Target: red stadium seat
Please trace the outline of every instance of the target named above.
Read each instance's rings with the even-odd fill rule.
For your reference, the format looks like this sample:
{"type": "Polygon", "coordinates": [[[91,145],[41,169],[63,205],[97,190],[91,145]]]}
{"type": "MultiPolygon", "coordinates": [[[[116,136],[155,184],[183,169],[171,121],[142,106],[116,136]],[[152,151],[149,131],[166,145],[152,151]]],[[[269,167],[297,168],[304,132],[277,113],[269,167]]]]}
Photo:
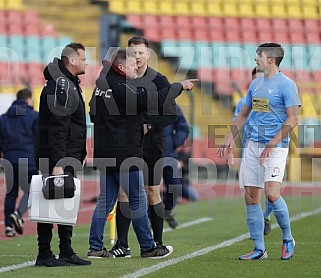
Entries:
{"type": "Polygon", "coordinates": [[[312,75],[313,81],[316,82],[320,83],[321,81],[321,71],[319,70],[317,70],[313,72],[312,75]]]}
{"type": "Polygon", "coordinates": [[[213,28],[222,28],[224,25],[223,20],[222,18],[214,17],[209,17],[208,19],[208,23],[210,30],[211,28],[213,32],[213,28]]]}
{"type": "Polygon", "coordinates": [[[176,24],[177,28],[192,28],[191,21],[191,17],[187,16],[177,16],[176,19],[176,24]]]}
{"type": "Polygon", "coordinates": [[[160,27],[160,24],[159,17],[154,15],[143,15],[142,17],[143,27],[149,27],[153,28],[158,27],[156,28],[160,27]]]}
{"type": "Polygon", "coordinates": [[[193,37],[196,42],[197,41],[210,41],[210,39],[209,30],[204,28],[200,29],[195,30],[194,28],[193,37]]]}
{"type": "Polygon", "coordinates": [[[293,44],[298,44],[296,43],[302,44],[306,42],[305,37],[303,32],[296,31],[292,30],[294,31],[289,32],[290,42],[293,44]]]}
{"type": "Polygon", "coordinates": [[[36,36],[40,36],[41,34],[40,29],[40,25],[37,23],[32,22],[34,23],[29,23],[24,25],[24,35],[28,36],[32,35],[36,36]]]}
{"type": "Polygon", "coordinates": [[[39,24],[39,17],[37,12],[33,10],[29,10],[29,9],[23,12],[23,22],[29,24],[39,24]]]}
{"type": "Polygon", "coordinates": [[[321,42],[320,34],[318,30],[312,30],[308,31],[308,29],[305,33],[306,41],[306,43],[311,44],[320,44],[321,42]]]}
{"type": "Polygon", "coordinates": [[[145,29],[144,30],[144,36],[149,40],[155,42],[159,42],[163,39],[162,38],[161,28],[155,27],[156,28],[149,27],[145,29]]]}
{"type": "Polygon", "coordinates": [[[278,30],[274,32],[273,31],[274,41],[282,43],[288,43],[290,42],[289,35],[288,31],[281,29],[283,30],[278,30]]]}
{"type": "Polygon", "coordinates": [[[44,24],[46,25],[41,25],[41,27],[40,31],[42,36],[56,36],[57,34],[55,27],[53,24],[44,24]]]}
{"type": "Polygon", "coordinates": [[[303,70],[299,70],[295,72],[294,73],[294,80],[297,82],[312,82],[313,80],[313,76],[312,78],[311,72],[303,70]]]}
{"type": "Polygon", "coordinates": [[[256,23],[255,20],[256,19],[250,18],[240,18],[240,25],[243,29],[246,28],[246,29],[254,27],[256,23]]]}
{"type": "Polygon", "coordinates": [[[264,30],[260,30],[260,27],[258,30],[258,38],[261,44],[262,43],[269,42],[273,41],[273,33],[271,29],[270,30],[266,29],[264,30]]]}
{"type": "Polygon", "coordinates": [[[162,40],[177,40],[177,37],[176,28],[171,27],[167,26],[159,28],[161,29],[161,36],[162,40]]]}
{"type": "Polygon", "coordinates": [[[272,24],[274,32],[284,32],[288,30],[288,22],[284,19],[273,19],[272,22],[272,24]]]}
{"type": "Polygon", "coordinates": [[[227,29],[234,28],[239,28],[240,24],[239,20],[237,19],[239,18],[226,17],[224,18],[223,19],[223,20],[225,28],[229,28],[227,29]]]}
{"type": "Polygon", "coordinates": [[[174,27],[176,23],[175,22],[175,17],[166,15],[161,15],[160,18],[160,23],[162,28],[165,27],[169,27],[173,28],[173,25],[174,27]]]}
{"type": "Polygon", "coordinates": [[[177,36],[178,40],[184,40],[193,41],[193,33],[191,28],[186,27],[182,28],[184,27],[178,29],[177,36]]]}
{"type": "Polygon", "coordinates": [[[241,40],[241,34],[239,30],[239,29],[232,28],[234,29],[230,29],[226,30],[226,41],[231,42],[240,42],[241,40]]]}
{"type": "Polygon", "coordinates": [[[294,79],[294,74],[291,70],[287,70],[281,69],[281,72],[288,77],[292,79],[294,79]]]}
{"type": "Polygon", "coordinates": [[[303,19],[303,24],[306,31],[306,32],[315,31],[319,31],[320,26],[319,21],[320,20],[309,19],[305,19],[304,21],[303,19]]]}
{"type": "Polygon", "coordinates": [[[288,23],[290,32],[303,32],[304,28],[303,23],[303,21],[299,19],[288,19],[288,23]]]}
{"type": "Polygon", "coordinates": [[[23,13],[19,11],[13,10],[7,10],[6,15],[6,19],[9,25],[10,24],[22,24],[23,20],[23,13]]]}
{"type": "Polygon", "coordinates": [[[256,18],[256,24],[257,32],[261,32],[259,31],[264,30],[268,29],[271,30],[273,26],[272,25],[271,20],[267,18],[256,18]]]}
{"type": "Polygon", "coordinates": [[[197,72],[197,75],[200,80],[205,81],[211,83],[213,82],[213,69],[211,68],[199,68],[197,72]]]}
{"type": "Polygon", "coordinates": [[[130,14],[126,16],[126,19],[134,28],[138,29],[142,29],[143,27],[143,21],[141,16],[139,15],[134,14],[130,14]]]}
{"type": "Polygon", "coordinates": [[[7,25],[7,33],[9,36],[12,35],[18,35],[22,36],[23,34],[23,27],[22,23],[11,23],[7,25]]]}
{"type": "Polygon", "coordinates": [[[194,28],[199,29],[197,28],[202,28],[206,29],[208,28],[208,24],[207,19],[206,17],[198,16],[195,16],[191,17],[191,23],[193,27],[194,28]]]}
{"type": "Polygon", "coordinates": [[[243,30],[241,34],[241,38],[243,43],[255,43],[259,41],[258,36],[256,32],[256,30],[249,31],[243,30]]]}
{"type": "Polygon", "coordinates": [[[210,42],[211,41],[215,41],[224,42],[225,40],[225,36],[224,32],[222,28],[214,28],[209,31],[210,42]]]}

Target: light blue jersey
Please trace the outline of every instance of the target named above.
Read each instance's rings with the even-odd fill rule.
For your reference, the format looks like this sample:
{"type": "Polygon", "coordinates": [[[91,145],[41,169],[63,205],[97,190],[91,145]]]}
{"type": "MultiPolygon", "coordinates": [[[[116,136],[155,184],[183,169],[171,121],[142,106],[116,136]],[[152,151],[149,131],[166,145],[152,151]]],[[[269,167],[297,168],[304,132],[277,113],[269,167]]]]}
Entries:
{"type": "MultiPolygon", "coordinates": [[[[249,139],[252,141],[258,142],[266,144],[272,139],[281,128],[287,117],[286,109],[293,106],[301,106],[297,88],[295,82],[280,72],[271,78],[260,77],[252,81],[246,97],[245,104],[252,109],[251,114],[248,119],[249,130],[247,134],[249,139]]],[[[287,147],[289,142],[289,136],[287,136],[276,146],[281,147],[287,147]]]]}
{"type": "MultiPolygon", "coordinates": [[[[246,97],[246,96],[240,99],[235,109],[233,116],[233,123],[240,112],[244,103],[245,103],[246,97]]],[[[249,120],[247,120],[243,128],[242,139],[242,158],[243,156],[243,151],[246,143],[247,137],[248,126],[249,120]]]]}

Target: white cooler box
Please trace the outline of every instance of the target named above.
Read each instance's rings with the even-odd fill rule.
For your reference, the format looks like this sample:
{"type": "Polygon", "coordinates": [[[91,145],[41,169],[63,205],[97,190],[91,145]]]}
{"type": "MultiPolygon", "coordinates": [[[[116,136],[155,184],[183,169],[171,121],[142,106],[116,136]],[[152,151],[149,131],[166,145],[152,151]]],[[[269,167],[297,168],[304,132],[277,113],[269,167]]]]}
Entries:
{"type": "Polygon", "coordinates": [[[32,180],[30,186],[29,198],[28,203],[28,212],[30,221],[46,223],[53,223],[65,225],[75,225],[77,220],[80,202],[80,196],[81,188],[79,179],[74,178],[75,186],[76,186],[75,195],[73,198],[69,198],[48,200],[44,198],[42,191],[43,183],[42,179],[42,175],[33,175],[32,180]]]}

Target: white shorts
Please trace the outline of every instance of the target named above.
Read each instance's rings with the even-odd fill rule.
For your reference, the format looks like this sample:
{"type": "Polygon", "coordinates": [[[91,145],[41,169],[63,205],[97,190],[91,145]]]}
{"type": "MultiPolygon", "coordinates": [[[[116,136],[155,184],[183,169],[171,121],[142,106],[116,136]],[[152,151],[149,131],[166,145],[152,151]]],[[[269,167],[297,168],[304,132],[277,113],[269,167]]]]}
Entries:
{"type": "Polygon", "coordinates": [[[264,145],[257,142],[252,141],[248,140],[243,154],[244,156],[242,159],[240,166],[239,176],[239,180],[240,188],[244,188],[244,186],[253,186],[263,188],[265,182],[274,181],[282,183],[283,178],[285,169],[288,152],[288,148],[274,148],[272,152],[270,157],[266,159],[263,165],[260,165],[259,160],[261,154],[264,149],[264,145]]]}

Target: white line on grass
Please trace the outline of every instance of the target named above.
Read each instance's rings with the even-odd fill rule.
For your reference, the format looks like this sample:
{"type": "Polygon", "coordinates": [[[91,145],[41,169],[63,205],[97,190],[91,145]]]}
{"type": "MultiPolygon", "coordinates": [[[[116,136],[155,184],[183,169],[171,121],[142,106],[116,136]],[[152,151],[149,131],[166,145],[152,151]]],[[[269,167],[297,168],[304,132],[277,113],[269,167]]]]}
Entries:
{"type": "MultiPolygon", "coordinates": [[[[181,224],[178,225],[177,229],[187,228],[188,227],[199,224],[207,222],[212,220],[212,218],[204,217],[206,218],[201,218],[196,220],[181,224]]],[[[168,232],[174,230],[171,228],[166,228],[162,231],[164,232],[168,232]]]]}
{"type": "Polygon", "coordinates": [[[20,264],[13,265],[9,266],[3,267],[0,268],[0,273],[6,272],[9,271],[15,270],[26,267],[30,266],[35,264],[35,261],[30,261],[20,264]]]}
{"type": "MultiPolygon", "coordinates": [[[[122,278],[134,278],[143,276],[159,270],[166,267],[182,262],[189,259],[203,255],[215,250],[226,247],[230,246],[245,239],[249,238],[249,233],[241,235],[237,237],[223,242],[215,246],[210,246],[187,255],[176,258],[159,263],[150,267],[144,268],[137,271],[133,273],[123,276],[122,278]]],[[[321,207],[317,209],[309,212],[301,213],[296,215],[291,218],[291,222],[293,222],[307,217],[316,214],[321,213],[321,207]]],[[[272,230],[279,226],[276,224],[272,225],[272,230]]]]}
{"type": "MultiPolygon", "coordinates": [[[[35,263],[35,261],[30,261],[24,263],[10,266],[2,267],[0,269],[0,273],[14,270],[22,268],[36,264],[35,263]]],[[[207,222],[212,220],[212,218],[208,218],[201,218],[196,220],[181,224],[177,227],[180,229],[185,228],[195,225],[207,222]]],[[[167,228],[162,232],[166,232],[173,231],[173,229],[169,228],[167,228]]],[[[78,236],[81,234],[74,234],[74,236],[78,236]]],[[[89,236],[87,233],[86,236],[89,236]]]]}

